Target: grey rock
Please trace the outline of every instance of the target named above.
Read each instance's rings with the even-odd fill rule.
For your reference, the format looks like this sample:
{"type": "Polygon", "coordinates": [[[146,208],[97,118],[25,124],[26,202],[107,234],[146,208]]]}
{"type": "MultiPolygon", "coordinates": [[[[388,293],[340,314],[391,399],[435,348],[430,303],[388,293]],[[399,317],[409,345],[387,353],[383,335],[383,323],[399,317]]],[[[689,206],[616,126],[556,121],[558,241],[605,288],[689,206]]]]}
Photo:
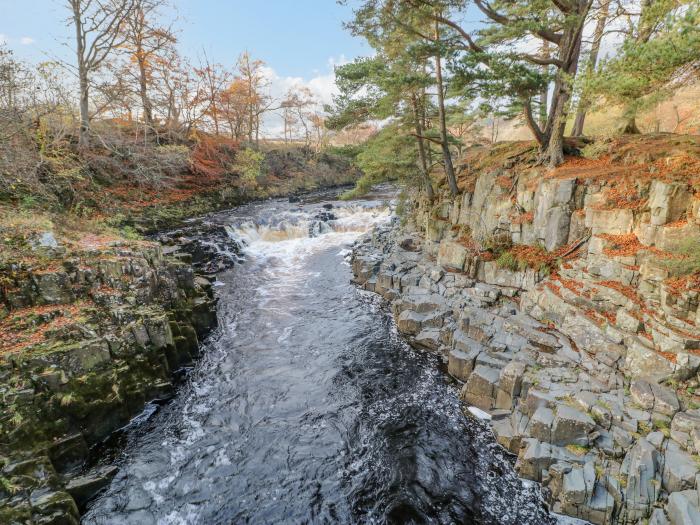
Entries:
{"type": "Polygon", "coordinates": [[[477,349],[467,352],[458,349],[454,349],[450,351],[448,358],[448,373],[460,381],[466,382],[474,367],[474,362],[480,351],[477,349]]]}
{"type": "Polygon", "coordinates": [[[483,410],[490,410],[494,406],[498,381],[500,374],[499,370],[481,365],[477,365],[470,375],[461,392],[461,396],[464,401],[477,407],[483,410]]]}
{"type": "Polygon", "coordinates": [[[658,508],[654,508],[652,512],[647,525],[671,525],[663,510],[658,508]]]}
{"type": "Polygon", "coordinates": [[[563,484],[560,498],[565,502],[577,506],[583,504],[587,496],[587,490],[582,468],[575,468],[563,476],[563,484]]]}
{"type": "Polygon", "coordinates": [[[625,503],[628,519],[633,522],[648,515],[648,510],[659,498],[661,481],[658,469],[658,461],[659,453],[650,443],[641,437],[625,456],[620,470],[621,474],[627,477],[627,484],[625,488],[625,503]]]}
{"type": "Polygon", "coordinates": [[[528,430],[528,434],[532,437],[540,441],[548,443],[552,441],[552,427],[554,420],[554,412],[550,409],[544,406],[539,406],[531,417],[528,430]]]}
{"type": "Polygon", "coordinates": [[[632,399],[636,404],[645,409],[652,409],[654,406],[654,395],[652,391],[651,384],[647,380],[641,379],[633,380],[630,386],[630,395],[632,399]]]}
{"type": "Polygon", "coordinates": [[[425,328],[418,333],[415,338],[415,343],[423,347],[434,351],[438,350],[440,345],[439,341],[440,337],[440,330],[436,328],[425,328]]]}
{"type": "Polygon", "coordinates": [[[102,489],[107,486],[118,471],[117,467],[113,466],[109,466],[92,473],[74,478],[69,481],[66,486],[67,491],[82,508],[88,501],[102,489]]]}
{"type": "Polygon", "coordinates": [[[656,449],[660,450],[663,444],[665,437],[663,433],[659,431],[649,433],[646,437],[647,441],[653,445],[656,449]]]}
{"type": "Polygon", "coordinates": [[[586,414],[572,407],[565,405],[558,405],[552,428],[552,443],[563,446],[573,444],[588,446],[589,440],[588,434],[595,429],[596,425],[593,419],[586,414]]]}
{"type": "Polygon", "coordinates": [[[424,316],[412,310],[404,310],[399,316],[397,323],[398,330],[404,334],[415,335],[420,331],[424,316]]]}
{"type": "Polygon", "coordinates": [[[692,457],[687,453],[681,450],[679,446],[671,442],[668,445],[663,456],[663,470],[662,475],[663,487],[669,492],[673,492],[695,488],[695,480],[696,476],[700,470],[692,457]]]}
{"type": "Polygon", "coordinates": [[[668,516],[672,525],[700,525],[700,511],[698,508],[698,495],[696,491],[692,490],[671,493],[668,500],[667,510],[668,516]]]}
{"type": "Polygon", "coordinates": [[[680,408],[678,399],[676,393],[670,388],[657,384],[652,384],[651,386],[654,397],[654,412],[655,412],[672,417],[680,408]]]}

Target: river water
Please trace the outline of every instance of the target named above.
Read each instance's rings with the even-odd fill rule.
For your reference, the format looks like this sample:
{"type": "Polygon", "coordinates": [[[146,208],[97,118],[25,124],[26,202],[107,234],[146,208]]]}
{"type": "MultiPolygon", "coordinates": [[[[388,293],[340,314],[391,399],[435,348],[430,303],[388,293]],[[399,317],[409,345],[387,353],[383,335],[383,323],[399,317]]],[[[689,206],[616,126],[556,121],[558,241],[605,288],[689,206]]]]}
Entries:
{"type": "Polygon", "coordinates": [[[390,316],[373,294],[357,290],[350,282],[349,249],[356,238],[375,224],[389,220],[389,209],[382,199],[350,203],[332,202],[335,219],[316,221],[324,202],[298,204],[276,201],[246,206],[207,218],[225,225],[232,236],[244,244],[244,260],[217,277],[220,327],[204,344],[203,355],[172,401],[158,410],[150,410],[129,428],[116,462],[121,469],[108,489],[89,505],[83,524],[373,523],[431,523],[546,524],[553,521],[542,505],[538,487],[517,479],[510,459],[482,424],[462,414],[456,385],[451,384],[435,356],[415,351],[400,340],[390,316]]]}

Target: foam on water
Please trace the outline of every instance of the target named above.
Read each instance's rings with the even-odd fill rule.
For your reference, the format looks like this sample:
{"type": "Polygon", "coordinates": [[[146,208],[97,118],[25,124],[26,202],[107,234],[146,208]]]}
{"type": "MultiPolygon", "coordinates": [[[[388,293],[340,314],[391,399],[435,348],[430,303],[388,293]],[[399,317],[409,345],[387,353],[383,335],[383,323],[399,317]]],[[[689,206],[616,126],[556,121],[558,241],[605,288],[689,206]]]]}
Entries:
{"type": "Polygon", "coordinates": [[[215,217],[227,225],[227,235],[244,246],[245,262],[218,277],[220,329],[206,342],[204,356],[173,403],[141,424],[120,460],[120,471],[104,495],[92,504],[83,522],[99,524],[282,523],[397,523],[401,522],[537,524],[549,523],[537,486],[517,479],[507,454],[497,446],[487,425],[464,416],[456,390],[446,383],[437,357],[414,351],[403,341],[377,295],[353,289],[346,260],[351,242],[367,229],[391,218],[387,204],[334,204],[332,219],[320,220],[321,205],[294,208],[278,201],[215,217]]]}

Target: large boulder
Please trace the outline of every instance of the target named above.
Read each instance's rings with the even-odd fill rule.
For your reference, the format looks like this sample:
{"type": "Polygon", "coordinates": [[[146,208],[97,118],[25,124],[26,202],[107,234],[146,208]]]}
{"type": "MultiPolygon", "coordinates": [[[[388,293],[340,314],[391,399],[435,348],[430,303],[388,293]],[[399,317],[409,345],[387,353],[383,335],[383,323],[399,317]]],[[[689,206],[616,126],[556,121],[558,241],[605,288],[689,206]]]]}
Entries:
{"type": "Polygon", "coordinates": [[[461,244],[455,241],[442,240],[439,247],[437,261],[440,266],[446,269],[450,269],[460,271],[464,269],[466,259],[468,255],[467,249],[461,244]]]}

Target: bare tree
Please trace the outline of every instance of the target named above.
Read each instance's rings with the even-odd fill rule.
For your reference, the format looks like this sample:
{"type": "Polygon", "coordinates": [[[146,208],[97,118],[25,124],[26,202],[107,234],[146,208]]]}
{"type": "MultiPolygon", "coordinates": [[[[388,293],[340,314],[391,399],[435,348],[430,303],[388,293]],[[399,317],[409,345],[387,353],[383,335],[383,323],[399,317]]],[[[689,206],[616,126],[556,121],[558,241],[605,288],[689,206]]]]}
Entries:
{"type": "Polygon", "coordinates": [[[147,127],[153,127],[153,106],[149,93],[152,84],[154,63],[159,55],[167,51],[177,41],[171,27],[157,27],[154,22],[159,8],[166,4],[166,0],[133,0],[134,4],[131,13],[125,20],[124,29],[126,37],[126,43],[129,48],[133,62],[137,66],[136,78],[138,85],[138,92],[143,110],[144,121],[147,127]]]}
{"type": "Polygon", "coordinates": [[[133,0],[66,0],[67,6],[72,11],[72,21],[75,30],[76,44],[77,68],[80,94],[79,101],[81,128],[80,126],[80,144],[84,146],[89,142],[90,121],[89,106],[90,76],[102,66],[109,55],[117,48],[124,44],[126,37],[120,30],[121,26],[129,16],[133,8],[133,0]]]}
{"type": "MultiPolygon", "coordinates": [[[[283,117],[292,118],[290,122],[292,125],[297,122],[301,125],[304,131],[305,144],[310,146],[310,134],[309,121],[312,114],[308,112],[309,108],[313,107],[316,102],[312,92],[308,87],[303,86],[299,87],[293,87],[288,90],[285,100],[281,104],[285,111],[283,117]]],[[[291,130],[287,129],[287,121],[285,118],[285,136],[288,130],[291,137],[291,130]]]]}
{"type": "Polygon", "coordinates": [[[201,79],[200,102],[206,105],[205,113],[211,117],[214,125],[214,130],[217,135],[221,132],[219,124],[222,111],[221,97],[226,88],[231,83],[231,74],[221,64],[211,63],[205,52],[199,68],[195,68],[195,73],[201,79]]]}

